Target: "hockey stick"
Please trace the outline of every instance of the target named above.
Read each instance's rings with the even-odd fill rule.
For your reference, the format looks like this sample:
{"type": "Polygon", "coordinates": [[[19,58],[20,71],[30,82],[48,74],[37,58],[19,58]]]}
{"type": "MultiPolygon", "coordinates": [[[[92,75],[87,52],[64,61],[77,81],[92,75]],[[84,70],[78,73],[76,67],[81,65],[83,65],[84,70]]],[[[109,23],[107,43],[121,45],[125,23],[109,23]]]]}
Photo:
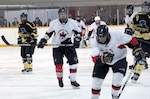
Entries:
{"type": "Polygon", "coordinates": [[[6,40],[5,36],[2,35],[1,38],[6,45],[11,46],[31,46],[31,44],[11,44],[6,40]]]}
{"type": "Polygon", "coordinates": [[[121,95],[128,82],[131,77],[134,70],[135,65],[134,65],[129,74],[126,80],[123,85],[122,85],[120,90],[118,94],[118,99],[119,99],[119,98],[121,95]]]}
{"type": "MultiPolygon", "coordinates": [[[[11,46],[34,46],[36,45],[26,44],[11,44],[6,40],[5,36],[2,35],[1,38],[6,45],[11,46]]],[[[53,46],[51,45],[56,46],[73,46],[73,44],[46,44],[46,46],[53,46]]]]}
{"type": "Polygon", "coordinates": [[[147,44],[150,44],[150,42],[148,41],[136,38],[138,42],[139,41],[147,44]]]}

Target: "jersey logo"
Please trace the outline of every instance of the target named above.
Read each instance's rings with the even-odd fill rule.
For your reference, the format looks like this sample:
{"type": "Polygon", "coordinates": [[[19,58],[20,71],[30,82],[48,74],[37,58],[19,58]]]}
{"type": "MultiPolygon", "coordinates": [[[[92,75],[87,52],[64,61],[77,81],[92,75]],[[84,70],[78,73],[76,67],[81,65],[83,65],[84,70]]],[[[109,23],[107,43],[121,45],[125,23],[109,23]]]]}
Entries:
{"type": "Polygon", "coordinates": [[[20,28],[21,33],[24,34],[28,34],[28,33],[25,28],[21,27],[23,28],[20,28]]]}
{"type": "Polygon", "coordinates": [[[63,29],[62,28],[59,32],[58,30],[59,35],[59,39],[64,39],[68,33],[69,32],[63,29]]]}
{"type": "Polygon", "coordinates": [[[147,28],[149,27],[146,25],[146,21],[145,20],[141,20],[139,21],[140,25],[141,26],[147,28]]]}

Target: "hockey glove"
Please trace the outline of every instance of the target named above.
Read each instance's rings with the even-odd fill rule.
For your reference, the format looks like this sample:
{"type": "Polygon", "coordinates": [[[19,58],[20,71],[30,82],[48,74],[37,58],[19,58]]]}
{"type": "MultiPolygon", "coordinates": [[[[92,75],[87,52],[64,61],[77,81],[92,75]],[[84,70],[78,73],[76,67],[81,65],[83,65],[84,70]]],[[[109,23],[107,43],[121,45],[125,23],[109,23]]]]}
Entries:
{"type": "Polygon", "coordinates": [[[44,48],[44,47],[47,42],[48,41],[44,38],[42,38],[38,44],[37,47],[40,48],[44,48]]]}
{"type": "Polygon", "coordinates": [[[75,40],[79,42],[81,41],[81,37],[80,34],[78,34],[75,36],[75,40]]]}
{"type": "Polygon", "coordinates": [[[100,58],[103,64],[104,63],[111,63],[113,59],[114,54],[108,53],[104,53],[104,54],[100,56],[100,58]]]}
{"type": "Polygon", "coordinates": [[[144,65],[146,64],[146,60],[144,51],[141,49],[143,48],[137,47],[133,49],[133,55],[135,56],[137,63],[144,65]]]}
{"type": "Polygon", "coordinates": [[[22,41],[20,36],[18,39],[17,37],[17,42],[18,44],[22,44],[22,41]]]}
{"type": "Polygon", "coordinates": [[[126,29],[125,27],[125,34],[133,35],[134,33],[134,31],[132,29],[127,27],[126,29]]]}

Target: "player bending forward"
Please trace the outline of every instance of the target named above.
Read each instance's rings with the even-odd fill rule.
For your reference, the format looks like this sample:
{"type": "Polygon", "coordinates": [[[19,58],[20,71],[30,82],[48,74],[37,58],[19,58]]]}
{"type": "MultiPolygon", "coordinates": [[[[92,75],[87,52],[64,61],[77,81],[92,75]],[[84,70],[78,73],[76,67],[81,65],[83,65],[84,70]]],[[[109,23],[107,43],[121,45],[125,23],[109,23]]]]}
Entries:
{"type": "Polygon", "coordinates": [[[64,87],[63,80],[63,58],[65,55],[67,59],[69,64],[70,70],[70,81],[72,86],[76,88],[77,88],[81,85],[76,82],[76,78],[77,66],[78,60],[76,52],[71,40],[71,38],[73,34],[73,32],[76,33],[76,37],[80,38],[80,33],[81,31],[79,27],[78,26],[76,21],[67,17],[67,9],[63,7],[58,10],[59,18],[60,19],[53,20],[50,24],[50,28],[47,30],[45,35],[44,38],[42,38],[38,44],[38,48],[43,48],[45,44],[46,44],[48,39],[53,35],[52,43],[53,47],[53,57],[54,63],[56,67],[56,73],[58,81],[60,87],[64,87]]]}
{"type": "Polygon", "coordinates": [[[110,67],[111,68],[112,68],[113,73],[112,86],[112,99],[118,99],[118,93],[120,89],[123,79],[126,73],[127,65],[126,57],[127,53],[127,49],[125,45],[131,46],[129,47],[133,49],[133,55],[135,56],[137,63],[136,65],[143,66],[143,65],[145,61],[145,55],[135,38],[127,34],[123,33],[114,32],[108,31],[108,27],[105,25],[100,25],[97,29],[97,34],[92,43],[93,43],[92,48],[92,59],[95,64],[94,65],[93,73],[92,90],[91,88],[92,95],[91,99],[98,99],[100,95],[102,85],[107,73],[108,73],[110,67]]]}

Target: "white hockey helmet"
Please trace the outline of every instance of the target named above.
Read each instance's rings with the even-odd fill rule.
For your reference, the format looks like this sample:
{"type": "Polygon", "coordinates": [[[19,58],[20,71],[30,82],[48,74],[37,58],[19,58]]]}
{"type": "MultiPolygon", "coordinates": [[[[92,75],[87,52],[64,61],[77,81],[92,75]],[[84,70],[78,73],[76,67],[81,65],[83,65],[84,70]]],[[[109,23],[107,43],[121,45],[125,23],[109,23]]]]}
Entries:
{"type": "Polygon", "coordinates": [[[100,20],[102,19],[98,16],[97,16],[93,19],[96,21],[100,20]]]}

